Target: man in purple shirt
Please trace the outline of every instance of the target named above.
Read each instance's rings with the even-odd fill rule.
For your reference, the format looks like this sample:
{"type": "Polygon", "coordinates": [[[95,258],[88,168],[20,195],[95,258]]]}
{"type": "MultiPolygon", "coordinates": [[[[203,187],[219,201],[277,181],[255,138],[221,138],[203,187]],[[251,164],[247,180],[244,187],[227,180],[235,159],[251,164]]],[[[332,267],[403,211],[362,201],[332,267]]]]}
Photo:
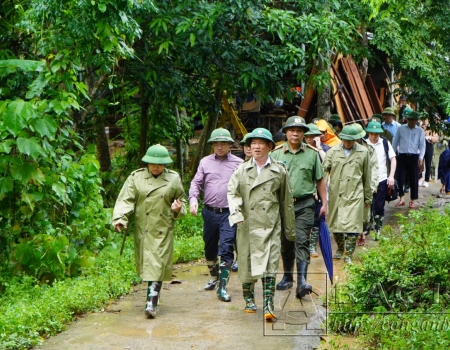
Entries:
{"type": "Polygon", "coordinates": [[[234,248],[236,232],[236,227],[231,227],[228,220],[229,214],[227,195],[228,183],[234,171],[243,160],[230,153],[231,146],[234,142],[228,130],[221,128],[212,131],[211,138],[207,141],[213,145],[214,154],[205,157],[201,160],[196,174],[192,181],[189,193],[190,211],[193,216],[197,215],[199,195],[202,187],[204,191],[204,207],[202,211],[202,215],[204,222],[203,235],[205,246],[205,256],[211,277],[203,289],[208,290],[215,290],[218,281],[217,297],[222,301],[231,301],[231,297],[228,293],[226,288],[234,256],[234,248]],[[220,255],[220,266],[218,259],[220,255]]]}

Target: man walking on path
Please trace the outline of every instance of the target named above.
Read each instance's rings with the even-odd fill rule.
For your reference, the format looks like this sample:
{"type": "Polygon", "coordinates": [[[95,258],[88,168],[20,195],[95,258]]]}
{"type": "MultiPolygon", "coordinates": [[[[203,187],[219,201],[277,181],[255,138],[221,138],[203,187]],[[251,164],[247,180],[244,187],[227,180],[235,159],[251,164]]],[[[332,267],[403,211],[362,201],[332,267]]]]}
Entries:
{"type": "Polygon", "coordinates": [[[205,247],[205,256],[210,274],[210,279],[205,286],[204,290],[215,290],[219,277],[219,285],[217,291],[218,298],[222,301],[231,302],[231,297],[228,293],[226,288],[234,258],[234,245],[237,228],[230,226],[228,218],[230,213],[227,198],[227,189],[229,180],[234,171],[243,160],[231,154],[230,149],[234,141],[227,129],[219,128],[212,132],[211,137],[207,142],[213,145],[214,154],[205,157],[201,160],[196,174],[192,181],[189,193],[190,211],[193,216],[197,215],[198,207],[198,200],[202,186],[204,191],[204,207],[202,211],[202,216],[204,221],[203,236],[205,247]],[[218,259],[220,255],[220,266],[218,259]]]}
{"type": "Polygon", "coordinates": [[[269,152],[275,145],[270,132],[263,128],[256,128],[247,139],[247,144],[251,144],[252,158],[238,167],[232,176],[228,185],[228,200],[230,208],[229,225],[238,225],[237,244],[239,253],[238,258],[239,268],[238,272],[239,278],[242,283],[243,295],[246,303],[245,312],[254,313],[257,309],[254,297],[254,286],[258,278],[262,278],[264,293],[264,318],[269,321],[275,319],[273,301],[275,290],[275,277],[278,267],[280,253],[281,237],[285,236],[291,240],[295,239],[295,230],[294,212],[291,189],[288,175],[284,166],[269,156],[269,152]]]}
{"type": "Polygon", "coordinates": [[[135,214],[135,237],[134,242],[135,260],[137,273],[143,280],[148,282],[147,299],[145,313],[151,319],[156,316],[158,301],[163,281],[170,281],[172,277],[173,253],[173,231],[175,220],[184,216],[186,212],[185,204],[180,200],[184,193],[183,185],[180,177],[176,172],[166,169],[166,165],[172,163],[168,150],[160,145],[154,145],[149,148],[142,160],[147,166],[132,172],[121,189],[113,211],[112,223],[116,231],[120,232],[122,228],[127,228],[131,213],[135,214]]]}
{"type": "Polygon", "coordinates": [[[289,242],[286,238],[282,237],[281,253],[283,261],[284,276],[281,282],[277,284],[277,290],[285,290],[293,287],[293,277],[294,261],[296,261],[297,269],[297,285],[296,294],[297,298],[302,298],[312,291],[312,286],[306,283],[308,266],[310,262],[310,234],[314,224],[314,218],[316,203],[314,196],[317,192],[322,204],[319,215],[327,217],[328,213],[326,190],[326,184],[319,154],[317,149],[302,142],[305,132],[310,131],[303,118],[296,116],[289,118],[283,129],[288,141],[273,151],[271,155],[274,159],[284,163],[289,174],[291,186],[293,190],[295,216],[296,220],[296,237],[295,242],[289,242]]]}
{"type": "Polygon", "coordinates": [[[333,147],[327,152],[323,165],[324,171],[330,174],[329,199],[329,229],[333,234],[338,247],[333,259],[340,259],[343,255],[345,263],[352,263],[352,255],[355,249],[357,237],[364,238],[363,230],[364,212],[364,208],[369,208],[372,201],[372,191],[371,187],[372,171],[370,166],[371,162],[369,152],[365,147],[355,142],[363,136],[355,125],[351,124],[344,127],[340,135],[342,144],[333,147]],[[344,238],[347,234],[347,246],[345,249],[345,243],[344,238]]]}
{"type": "Polygon", "coordinates": [[[396,169],[396,158],[395,153],[390,143],[387,139],[380,137],[383,131],[380,123],[373,121],[367,125],[366,131],[369,135],[367,144],[374,148],[376,153],[378,164],[378,187],[373,195],[372,210],[371,216],[373,217],[375,228],[375,240],[379,240],[380,233],[384,218],[384,213],[385,201],[388,188],[392,188],[395,182],[394,178],[396,169]]]}
{"type": "Polygon", "coordinates": [[[392,107],[386,107],[382,113],[384,120],[382,124],[383,129],[389,131],[393,138],[394,138],[397,131],[401,124],[394,120],[395,116],[395,113],[392,107]]]}
{"type": "Polygon", "coordinates": [[[411,200],[409,204],[409,209],[415,209],[416,205],[414,201],[418,199],[418,180],[419,168],[423,166],[423,160],[425,152],[425,135],[423,129],[416,125],[419,118],[419,113],[415,111],[409,111],[405,110],[403,114],[407,120],[407,124],[400,126],[393,140],[393,150],[398,151],[397,164],[397,178],[399,189],[399,201],[396,205],[396,207],[403,206],[405,205],[404,198],[404,187],[406,175],[408,174],[410,181],[410,196],[411,200]]]}

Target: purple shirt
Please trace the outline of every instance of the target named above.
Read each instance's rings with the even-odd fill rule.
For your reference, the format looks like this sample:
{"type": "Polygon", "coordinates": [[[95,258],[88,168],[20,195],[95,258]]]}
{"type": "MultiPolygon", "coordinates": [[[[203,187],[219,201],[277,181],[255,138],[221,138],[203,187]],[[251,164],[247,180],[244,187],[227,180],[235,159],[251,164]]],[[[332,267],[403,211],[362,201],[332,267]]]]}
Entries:
{"type": "Polygon", "coordinates": [[[227,193],[228,183],[234,171],[243,160],[229,153],[228,153],[226,157],[222,160],[214,154],[204,157],[200,162],[197,172],[191,183],[189,194],[189,203],[198,203],[198,198],[203,184],[204,191],[204,204],[216,208],[228,208],[227,193]]]}

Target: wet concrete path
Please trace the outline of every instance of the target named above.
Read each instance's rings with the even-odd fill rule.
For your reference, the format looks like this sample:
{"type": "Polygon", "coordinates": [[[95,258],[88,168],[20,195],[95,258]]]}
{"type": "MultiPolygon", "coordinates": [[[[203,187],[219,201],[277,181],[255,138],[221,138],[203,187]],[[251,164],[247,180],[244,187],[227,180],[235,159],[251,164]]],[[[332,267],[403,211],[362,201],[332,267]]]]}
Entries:
{"type": "MultiPolygon", "coordinates": [[[[314,349],[319,347],[321,334],[326,333],[320,326],[326,315],[326,310],[322,305],[331,284],[327,280],[326,270],[321,256],[311,260],[308,279],[319,296],[313,295],[300,300],[295,298],[295,289],[288,291],[277,291],[275,297],[275,310],[279,320],[275,323],[267,323],[263,321],[262,306],[263,297],[261,281],[256,284],[255,288],[258,311],[254,314],[245,314],[241,286],[235,273],[231,274],[229,289],[233,300],[227,303],[219,301],[214,291],[204,291],[203,287],[208,279],[208,271],[206,265],[201,263],[178,265],[174,268],[172,284],[164,282],[157,319],[147,319],[144,314],[146,284],[141,284],[133,288],[132,292],[107,307],[104,312],[94,313],[85,315],[68,326],[67,330],[47,340],[36,349],[48,350],[127,349],[270,349],[314,349]]],[[[431,183],[428,189],[421,188],[419,194],[419,202],[424,205],[433,195],[439,193],[440,183],[431,183]]],[[[395,208],[395,202],[386,205],[386,224],[395,224],[395,213],[407,214],[407,207],[395,208]]],[[[345,279],[344,262],[338,261],[334,265],[336,279],[345,279]]],[[[357,247],[356,255],[360,249],[369,249],[377,245],[369,235],[364,248],[357,247]]],[[[437,199],[443,203],[449,199],[437,199]]],[[[280,272],[277,281],[283,276],[280,272]]]]}

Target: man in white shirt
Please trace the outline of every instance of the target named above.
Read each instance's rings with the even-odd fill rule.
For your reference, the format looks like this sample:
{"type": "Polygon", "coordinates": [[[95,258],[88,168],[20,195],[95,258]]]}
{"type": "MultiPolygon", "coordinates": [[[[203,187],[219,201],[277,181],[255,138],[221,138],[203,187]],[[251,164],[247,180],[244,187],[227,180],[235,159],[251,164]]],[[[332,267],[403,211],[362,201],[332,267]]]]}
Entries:
{"type": "Polygon", "coordinates": [[[394,186],[394,178],[396,167],[396,156],[393,147],[387,139],[380,137],[383,132],[382,126],[379,122],[373,121],[368,124],[366,130],[368,137],[367,144],[374,148],[377,156],[378,164],[378,186],[376,191],[373,195],[372,208],[372,215],[374,219],[375,229],[376,233],[375,240],[379,240],[380,232],[384,217],[384,210],[386,194],[388,189],[394,186]]]}

